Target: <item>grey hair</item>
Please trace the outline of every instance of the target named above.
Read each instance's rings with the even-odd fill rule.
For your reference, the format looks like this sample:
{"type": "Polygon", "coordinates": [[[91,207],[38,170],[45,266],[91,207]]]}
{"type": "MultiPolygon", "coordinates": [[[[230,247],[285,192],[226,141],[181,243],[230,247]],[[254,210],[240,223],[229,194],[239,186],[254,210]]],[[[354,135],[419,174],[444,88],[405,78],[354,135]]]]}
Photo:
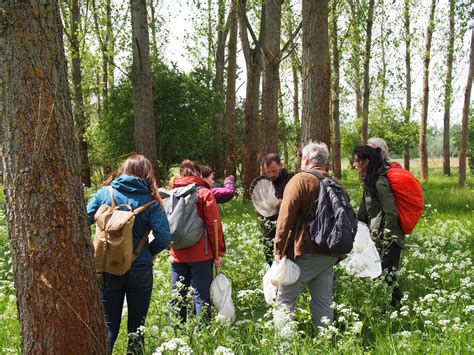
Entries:
{"type": "Polygon", "coordinates": [[[310,163],[319,165],[320,166],[327,166],[329,159],[329,152],[328,148],[326,144],[321,142],[310,142],[302,148],[302,157],[307,158],[310,163]]]}
{"type": "Polygon", "coordinates": [[[381,154],[383,159],[388,159],[389,155],[389,151],[388,146],[384,139],[376,137],[371,137],[373,138],[369,138],[367,144],[376,148],[378,147],[379,148],[382,150],[381,154]]]}

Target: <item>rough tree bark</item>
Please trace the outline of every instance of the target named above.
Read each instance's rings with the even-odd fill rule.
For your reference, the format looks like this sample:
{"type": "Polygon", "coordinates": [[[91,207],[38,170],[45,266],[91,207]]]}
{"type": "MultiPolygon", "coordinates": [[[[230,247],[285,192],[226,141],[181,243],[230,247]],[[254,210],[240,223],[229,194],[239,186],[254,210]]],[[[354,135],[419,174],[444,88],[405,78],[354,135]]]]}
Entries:
{"type": "Polygon", "coordinates": [[[262,100],[263,130],[264,139],[263,154],[272,153],[278,153],[278,110],[279,78],[280,49],[281,21],[282,6],[283,0],[266,0],[265,13],[265,32],[263,36],[264,42],[263,41],[264,60],[262,100]]]}
{"type": "MultiPolygon", "coordinates": [[[[465,92],[464,103],[462,115],[461,136],[459,158],[459,186],[466,186],[466,160],[468,141],[468,125],[470,102],[471,98],[472,80],[473,73],[474,69],[474,26],[471,31],[471,36],[470,55],[468,77],[465,92]]],[[[474,7],[470,10],[474,13],[474,7]]]]}
{"type": "MultiPolygon", "coordinates": [[[[404,10],[403,14],[404,18],[405,38],[405,59],[406,91],[406,103],[404,113],[404,122],[408,128],[411,116],[411,99],[412,101],[411,92],[411,43],[410,20],[410,4],[411,0],[404,0],[404,10]]],[[[404,168],[409,171],[410,168],[410,145],[407,137],[404,148],[404,168]]]]}
{"type": "Polygon", "coordinates": [[[420,124],[419,141],[420,171],[420,178],[424,180],[428,179],[428,168],[427,145],[426,139],[427,127],[427,121],[429,102],[429,74],[430,56],[432,37],[434,30],[434,14],[437,1],[436,0],[432,0],[430,8],[429,22],[427,27],[426,38],[423,62],[423,77],[422,100],[422,107],[420,124]]]}
{"type": "Polygon", "coordinates": [[[71,19],[70,34],[71,54],[72,52],[71,67],[74,95],[74,109],[73,114],[76,127],[76,133],[78,137],[81,168],[81,176],[83,184],[89,188],[91,185],[91,179],[88,155],[88,146],[84,136],[87,122],[84,112],[84,104],[82,88],[82,78],[81,59],[79,35],[81,19],[81,14],[79,0],[71,0],[71,19]]]}
{"type": "Polygon", "coordinates": [[[331,30],[332,38],[333,70],[332,108],[333,130],[333,143],[332,156],[333,158],[332,163],[334,175],[337,178],[341,178],[342,174],[341,161],[341,149],[340,126],[340,110],[339,106],[340,76],[340,51],[338,41],[338,12],[337,3],[334,3],[332,11],[332,32],[331,30]]]}
{"type": "Polygon", "coordinates": [[[236,86],[237,64],[237,40],[238,22],[237,17],[238,5],[237,0],[232,0],[229,18],[229,30],[228,53],[227,76],[226,101],[226,131],[225,135],[226,147],[226,158],[225,175],[236,175],[237,150],[236,143],[236,86]]]}
{"type": "Polygon", "coordinates": [[[312,140],[323,142],[330,146],[330,125],[329,108],[330,86],[329,51],[328,30],[328,0],[303,0],[302,5],[302,107],[302,146],[312,140]]]}
{"type": "Polygon", "coordinates": [[[374,11],[374,0],[369,0],[367,17],[366,28],[365,52],[364,55],[364,66],[363,89],[363,98],[361,136],[361,144],[367,144],[368,136],[368,121],[369,111],[370,89],[370,61],[371,53],[372,31],[374,11]]]}
{"type": "Polygon", "coordinates": [[[138,153],[142,154],[150,160],[156,168],[157,158],[156,141],[153,100],[149,47],[149,37],[146,4],[145,0],[131,0],[132,45],[133,47],[133,66],[132,71],[133,93],[134,119],[134,132],[135,148],[138,153]]]}
{"type": "Polygon", "coordinates": [[[239,29],[243,53],[245,58],[247,74],[246,75],[246,95],[244,111],[244,139],[245,143],[244,150],[244,190],[243,199],[248,200],[250,196],[249,191],[250,185],[254,178],[260,174],[260,170],[258,150],[257,133],[257,120],[259,108],[260,80],[263,62],[263,54],[260,48],[260,44],[262,40],[262,34],[264,26],[264,2],[262,5],[261,25],[258,40],[253,32],[251,32],[252,38],[255,43],[255,47],[251,47],[248,37],[248,32],[246,12],[246,0],[239,0],[239,29]]]}
{"type": "Polygon", "coordinates": [[[5,46],[5,52],[1,59],[4,63],[5,96],[3,122],[4,174],[3,185],[5,196],[9,240],[11,245],[13,270],[20,324],[22,354],[60,354],[74,352],[87,354],[106,353],[107,340],[100,293],[96,280],[90,233],[85,214],[85,206],[80,178],[78,146],[75,136],[63,43],[62,26],[57,2],[32,1],[25,2],[3,2],[0,9],[3,19],[2,35],[5,46]]]}
{"type": "Polygon", "coordinates": [[[445,86],[444,109],[443,145],[443,174],[447,176],[451,176],[450,167],[450,149],[449,142],[450,120],[450,111],[452,99],[452,75],[454,52],[455,24],[455,0],[449,0],[449,33],[447,53],[447,66],[445,86]]]}

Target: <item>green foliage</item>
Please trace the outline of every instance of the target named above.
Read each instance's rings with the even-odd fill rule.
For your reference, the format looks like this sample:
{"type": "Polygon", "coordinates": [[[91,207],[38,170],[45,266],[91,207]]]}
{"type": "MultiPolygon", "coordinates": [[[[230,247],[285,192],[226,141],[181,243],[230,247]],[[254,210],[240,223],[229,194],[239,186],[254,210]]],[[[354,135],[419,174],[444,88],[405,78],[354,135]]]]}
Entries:
{"type": "MultiPolygon", "coordinates": [[[[379,137],[384,139],[388,145],[392,156],[402,156],[404,151],[404,146],[407,141],[410,144],[412,157],[417,157],[417,151],[414,147],[418,147],[418,140],[419,128],[416,122],[411,121],[408,123],[403,122],[403,116],[400,112],[389,106],[384,106],[371,111],[369,115],[369,137],[379,137]],[[380,116],[383,109],[383,120],[380,116]]],[[[352,121],[344,120],[341,123],[341,149],[343,158],[349,158],[353,148],[360,144],[360,140],[361,120],[352,121]]]]}
{"type": "MultiPolygon", "coordinates": [[[[214,144],[214,120],[221,103],[217,94],[206,86],[210,76],[205,70],[197,69],[189,74],[184,73],[173,67],[169,67],[159,62],[153,66],[152,73],[158,159],[165,172],[170,165],[175,164],[186,158],[195,159],[203,163],[212,163],[214,144]]],[[[105,167],[118,166],[125,157],[134,151],[132,86],[129,78],[124,78],[110,93],[102,120],[92,123],[87,132],[87,136],[90,147],[91,163],[96,166],[105,167]]]]}
{"type": "Polygon", "coordinates": [[[390,106],[386,105],[370,112],[369,118],[369,137],[379,137],[385,139],[392,155],[403,156],[404,148],[405,143],[409,143],[411,147],[416,147],[418,143],[419,128],[417,123],[412,121],[405,123],[402,113],[390,106]],[[382,117],[382,111],[383,113],[383,120],[382,117]]]}

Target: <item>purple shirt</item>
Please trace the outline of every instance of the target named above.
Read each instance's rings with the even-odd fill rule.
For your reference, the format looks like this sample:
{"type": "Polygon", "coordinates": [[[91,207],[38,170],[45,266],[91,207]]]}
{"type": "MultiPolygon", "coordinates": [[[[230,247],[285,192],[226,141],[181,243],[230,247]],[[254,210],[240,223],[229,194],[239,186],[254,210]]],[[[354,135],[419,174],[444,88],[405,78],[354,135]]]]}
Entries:
{"type": "Polygon", "coordinates": [[[233,175],[226,177],[224,181],[224,187],[215,187],[210,189],[213,193],[217,201],[217,203],[223,203],[227,202],[233,198],[234,197],[236,188],[235,187],[235,178],[233,175]]]}

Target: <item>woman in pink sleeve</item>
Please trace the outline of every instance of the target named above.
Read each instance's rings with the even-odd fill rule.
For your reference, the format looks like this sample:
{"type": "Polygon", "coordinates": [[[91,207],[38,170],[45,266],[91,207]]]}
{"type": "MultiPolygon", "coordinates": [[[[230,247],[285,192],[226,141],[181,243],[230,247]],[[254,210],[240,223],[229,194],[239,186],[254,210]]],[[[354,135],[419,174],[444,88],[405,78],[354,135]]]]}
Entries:
{"type": "Polygon", "coordinates": [[[211,188],[211,190],[214,195],[216,199],[217,203],[224,203],[230,201],[234,197],[236,188],[235,185],[235,176],[231,175],[225,178],[224,183],[224,187],[213,187],[214,183],[214,172],[209,166],[205,165],[201,165],[200,168],[203,180],[205,180],[211,188]]]}

